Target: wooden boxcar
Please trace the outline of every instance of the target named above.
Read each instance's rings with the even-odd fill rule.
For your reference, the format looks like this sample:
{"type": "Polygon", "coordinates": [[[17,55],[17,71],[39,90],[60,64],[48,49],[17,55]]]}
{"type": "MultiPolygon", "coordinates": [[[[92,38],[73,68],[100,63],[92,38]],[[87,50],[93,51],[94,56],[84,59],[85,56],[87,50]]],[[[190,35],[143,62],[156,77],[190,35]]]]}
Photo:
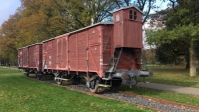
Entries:
{"type": "Polygon", "coordinates": [[[18,55],[19,69],[23,69],[26,71],[24,72],[28,77],[30,72],[36,73],[40,71],[41,73],[42,69],[42,45],[41,43],[38,43],[34,44],[18,49],[18,55]]]}
{"type": "Polygon", "coordinates": [[[25,69],[23,70],[28,69],[28,46],[18,49],[18,65],[19,69],[25,69]]]}
{"type": "MultiPolygon", "coordinates": [[[[141,50],[143,46],[142,43],[142,12],[134,6],[128,6],[115,11],[113,13],[114,23],[97,23],[81,29],[62,35],[50,39],[42,42],[42,57],[38,57],[42,59],[42,71],[36,75],[53,74],[59,85],[63,81],[73,80],[76,84],[82,79],[86,79],[86,84],[92,92],[96,92],[99,86],[105,87],[109,87],[114,90],[118,88],[120,84],[124,81],[131,86],[137,83],[136,76],[141,76],[146,77],[154,75],[151,71],[142,70],[142,57],[141,50]]],[[[19,49],[19,63],[22,63],[23,59],[20,54],[23,49],[19,49]]],[[[32,54],[33,50],[29,50],[29,56],[33,55],[32,54]]],[[[35,66],[31,60],[28,61],[34,66],[35,66]]],[[[31,57],[28,59],[36,59],[31,57]]],[[[31,66],[28,67],[31,68],[31,66]]]]}
{"type": "Polygon", "coordinates": [[[152,75],[152,72],[142,70],[142,63],[141,50],[143,46],[142,43],[142,12],[135,7],[129,6],[115,11],[113,15],[114,23],[99,23],[62,35],[54,38],[55,44],[53,54],[56,54],[56,60],[55,65],[57,66],[51,70],[55,75],[55,79],[60,84],[62,80],[68,80],[74,77],[84,77],[87,82],[87,86],[92,90],[90,91],[96,92],[98,86],[109,87],[116,89],[121,83],[124,79],[128,84],[132,85],[136,84],[136,77],[139,76],[143,76],[143,77],[152,75]]]}
{"type": "Polygon", "coordinates": [[[36,73],[42,72],[42,45],[41,43],[37,43],[35,44],[29,45],[28,48],[28,62],[29,72],[35,73],[38,74],[36,73]]]}

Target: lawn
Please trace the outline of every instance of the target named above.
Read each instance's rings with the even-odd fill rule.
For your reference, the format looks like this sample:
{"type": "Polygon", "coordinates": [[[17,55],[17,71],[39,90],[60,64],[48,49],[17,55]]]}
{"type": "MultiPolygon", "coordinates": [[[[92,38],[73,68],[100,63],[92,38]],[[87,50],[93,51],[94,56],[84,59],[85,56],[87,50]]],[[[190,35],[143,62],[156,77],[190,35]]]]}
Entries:
{"type": "Polygon", "coordinates": [[[137,106],[120,102],[118,101],[96,97],[91,96],[77,92],[71,91],[63,87],[58,87],[53,85],[46,82],[41,82],[23,77],[22,73],[17,70],[13,69],[5,68],[0,67],[0,112],[59,112],[57,111],[64,112],[99,112],[134,112],[132,111],[139,112],[152,111],[152,110],[144,108],[138,108],[137,106]]]}
{"type": "MultiPolygon", "coordinates": [[[[147,82],[164,84],[191,87],[199,88],[199,75],[192,77],[189,76],[189,70],[184,68],[183,66],[167,66],[161,65],[163,66],[159,66],[155,65],[157,66],[148,66],[148,68],[154,72],[154,76],[151,78],[146,78],[146,80],[147,82]]],[[[137,87],[130,88],[127,86],[122,85],[120,88],[121,91],[125,91],[131,93],[148,96],[156,98],[160,98],[166,100],[182,103],[197,106],[199,106],[199,96],[184,94],[173,92],[157,90],[145,88],[137,87]]],[[[138,78],[139,81],[142,81],[142,78],[138,78]]]]}
{"type": "MultiPolygon", "coordinates": [[[[148,66],[148,68],[154,72],[154,77],[152,78],[146,78],[146,81],[154,83],[159,83],[164,84],[175,85],[188,87],[192,87],[199,88],[199,74],[198,75],[194,77],[190,77],[189,74],[189,69],[185,69],[184,66],[173,66],[175,65],[171,66],[172,65],[168,66],[162,65],[163,66],[159,66],[155,65],[157,66],[148,66]]],[[[197,70],[198,72],[199,73],[199,70],[197,70]]],[[[140,78],[139,80],[141,80],[140,78]]]]}
{"type": "MultiPolygon", "coordinates": [[[[62,87],[57,87],[45,82],[40,82],[23,77],[22,73],[17,70],[11,69],[0,68],[0,106],[4,108],[0,108],[0,112],[9,111],[49,111],[47,112],[59,111],[104,111],[116,112],[123,111],[149,111],[145,109],[136,108],[138,107],[132,105],[119,102],[112,100],[103,99],[86,95],[78,92],[73,92],[62,87]]],[[[177,85],[194,87],[198,87],[199,76],[193,77],[188,77],[188,71],[182,67],[170,66],[149,66],[154,72],[154,78],[147,78],[147,81],[156,83],[160,83],[177,85]]],[[[128,88],[130,87],[122,85],[120,88],[121,91],[125,91],[131,93],[143,95],[181,103],[197,106],[199,106],[199,96],[190,95],[173,92],[164,91],[138,87],[128,88]]]]}

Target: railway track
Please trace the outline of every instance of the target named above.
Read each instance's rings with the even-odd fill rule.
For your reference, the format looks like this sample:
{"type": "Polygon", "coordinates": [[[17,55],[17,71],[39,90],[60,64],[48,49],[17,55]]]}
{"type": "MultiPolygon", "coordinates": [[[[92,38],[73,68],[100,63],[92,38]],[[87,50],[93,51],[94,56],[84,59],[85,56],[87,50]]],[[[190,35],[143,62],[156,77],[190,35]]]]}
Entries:
{"type": "MultiPolygon", "coordinates": [[[[50,83],[56,86],[59,86],[64,87],[73,91],[76,91],[90,95],[99,97],[103,98],[116,100],[119,101],[136,105],[140,107],[144,107],[152,109],[159,112],[199,112],[199,107],[189,105],[185,104],[178,103],[164,100],[140,95],[127,93],[125,92],[119,91],[116,93],[111,92],[111,91],[106,89],[100,88],[99,93],[97,94],[90,92],[88,88],[83,84],[77,85],[69,84],[65,82],[61,85],[57,85],[55,81],[51,79],[52,80],[46,79],[45,79],[41,81],[44,81],[50,83]]],[[[35,80],[37,80],[32,77],[29,78],[35,80]]]]}

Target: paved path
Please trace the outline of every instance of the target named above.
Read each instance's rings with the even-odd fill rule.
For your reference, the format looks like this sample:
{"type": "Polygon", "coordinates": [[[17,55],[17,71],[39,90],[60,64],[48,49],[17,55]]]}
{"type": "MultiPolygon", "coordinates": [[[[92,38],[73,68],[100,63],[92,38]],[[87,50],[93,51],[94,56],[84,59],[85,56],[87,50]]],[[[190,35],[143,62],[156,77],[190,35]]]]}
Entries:
{"type": "Polygon", "coordinates": [[[136,86],[141,87],[149,88],[161,90],[171,91],[175,92],[188,94],[197,95],[199,96],[199,88],[187,87],[178,86],[170,85],[163,84],[149,83],[138,82],[136,86]]]}

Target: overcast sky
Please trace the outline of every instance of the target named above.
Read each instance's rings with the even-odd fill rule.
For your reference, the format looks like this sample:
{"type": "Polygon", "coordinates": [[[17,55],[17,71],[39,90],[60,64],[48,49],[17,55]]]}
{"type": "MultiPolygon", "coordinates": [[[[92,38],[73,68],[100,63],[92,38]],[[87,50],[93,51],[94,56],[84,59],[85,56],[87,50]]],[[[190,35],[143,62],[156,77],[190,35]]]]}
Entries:
{"type": "Polygon", "coordinates": [[[20,7],[21,3],[20,0],[0,0],[0,25],[9,18],[9,16],[14,14],[15,13],[17,8],[20,7]]]}

